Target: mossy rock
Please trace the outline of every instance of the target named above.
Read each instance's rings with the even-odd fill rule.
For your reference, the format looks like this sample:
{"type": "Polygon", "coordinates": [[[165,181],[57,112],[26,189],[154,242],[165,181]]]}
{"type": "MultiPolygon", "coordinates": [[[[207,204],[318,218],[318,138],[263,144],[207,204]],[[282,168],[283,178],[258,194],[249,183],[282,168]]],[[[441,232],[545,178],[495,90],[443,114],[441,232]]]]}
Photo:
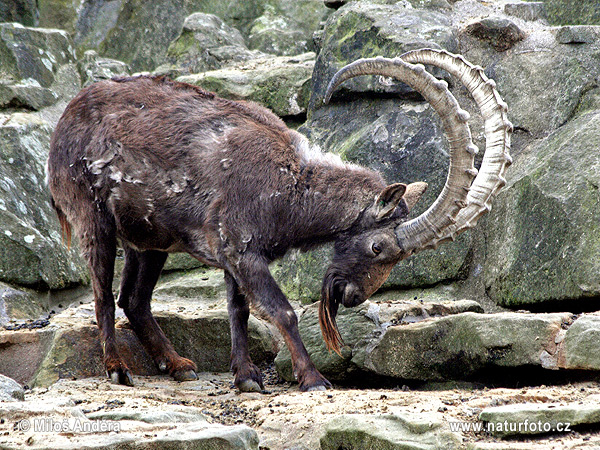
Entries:
{"type": "Polygon", "coordinates": [[[509,173],[509,184],[498,197],[484,230],[487,235],[487,256],[484,273],[488,294],[500,305],[517,308],[554,300],[576,300],[600,295],[600,285],[597,274],[600,270],[600,230],[597,225],[600,221],[599,205],[600,163],[591,148],[595,148],[600,138],[600,110],[582,114],[559,129],[538,144],[532,146],[515,163],[509,173]]]}

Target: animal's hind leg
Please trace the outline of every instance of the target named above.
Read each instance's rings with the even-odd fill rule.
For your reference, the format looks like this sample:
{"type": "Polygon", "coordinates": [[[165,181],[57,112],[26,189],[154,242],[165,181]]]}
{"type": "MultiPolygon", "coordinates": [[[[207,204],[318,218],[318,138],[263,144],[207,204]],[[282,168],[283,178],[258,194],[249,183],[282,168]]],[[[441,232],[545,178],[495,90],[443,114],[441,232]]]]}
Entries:
{"type": "Polygon", "coordinates": [[[88,261],[95,302],[95,307],[97,322],[99,328],[104,358],[104,364],[109,378],[116,383],[133,386],[133,379],[130,371],[118,354],[116,343],[114,322],[115,318],[115,304],[112,289],[113,276],[116,253],[116,229],[113,218],[107,213],[103,214],[96,209],[88,217],[89,229],[79,230],[80,243],[84,254],[88,261]]]}
{"type": "Polygon", "coordinates": [[[122,277],[118,303],[123,309],[139,339],[162,372],[167,372],[178,381],[187,381],[197,379],[195,362],[179,356],[152,315],[150,305],[152,292],[161,272],[168,255],[164,252],[156,251],[138,252],[126,246],[125,251],[125,262],[122,277]]]}
{"type": "Polygon", "coordinates": [[[257,366],[253,364],[249,356],[248,341],[248,331],[249,305],[244,295],[240,292],[239,287],[234,278],[225,270],[225,279],[227,291],[229,316],[230,320],[232,349],[231,352],[231,369],[234,375],[234,383],[236,387],[242,391],[247,392],[255,391],[260,392],[264,389],[262,377],[261,373],[257,366]]]}

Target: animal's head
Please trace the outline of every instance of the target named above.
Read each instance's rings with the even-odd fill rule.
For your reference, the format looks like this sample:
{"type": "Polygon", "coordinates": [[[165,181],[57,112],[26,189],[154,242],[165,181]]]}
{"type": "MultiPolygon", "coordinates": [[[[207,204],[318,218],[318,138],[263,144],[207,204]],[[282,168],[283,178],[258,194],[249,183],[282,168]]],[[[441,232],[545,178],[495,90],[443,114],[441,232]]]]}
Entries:
{"type": "Polygon", "coordinates": [[[441,243],[455,239],[456,235],[474,226],[481,215],[490,210],[493,197],[505,184],[504,173],[511,161],[508,153],[512,126],[506,117],[507,108],[495,89],[495,83],[487,78],[480,67],[473,66],[462,58],[443,51],[425,49],[407,53],[399,58],[391,59],[377,58],[360,60],[343,68],[333,78],[324,97],[327,103],[337,85],[352,77],[371,74],[397,78],[420,92],[441,117],[449,147],[450,165],[447,182],[437,199],[425,212],[415,219],[407,220],[409,212],[428,187],[425,183],[402,184],[397,182],[385,188],[363,212],[353,227],[337,239],[332,262],[325,274],[319,311],[320,324],[327,347],[339,353],[342,341],[335,320],[339,306],[352,307],[363,303],[385,282],[394,266],[401,260],[423,249],[436,248],[441,243]],[[442,68],[459,79],[472,94],[483,115],[486,141],[486,150],[479,173],[474,167],[474,156],[478,150],[472,142],[468,124],[469,114],[461,108],[449,90],[446,82],[438,80],[425,71],[422,64],[431,64],[442,68]]]}

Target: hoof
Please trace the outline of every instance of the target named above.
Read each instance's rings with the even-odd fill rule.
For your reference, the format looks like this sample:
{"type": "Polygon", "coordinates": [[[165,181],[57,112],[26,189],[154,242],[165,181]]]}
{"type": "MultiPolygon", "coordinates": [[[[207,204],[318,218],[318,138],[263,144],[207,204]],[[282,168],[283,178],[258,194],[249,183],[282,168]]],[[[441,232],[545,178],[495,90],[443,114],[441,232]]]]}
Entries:
{"type": "Polygon", "coordinates": [[[114,369],[107,372],[107,374],[113,384],[118,384],[128,386],[134,386],[133,378],[130,371],[126,368],[120,368],[118,369],[114,369]]]}
{"type": "Polygon", "coordinates": [[[198,379],[198,377],[195,371],[190,369],[188,370],[181,370],[173,372],[172,376],[175,380],[180,382],[189,381],[194,381],[198,379]]]}
{"type": "Polygon", "coordinates": [[[251,379],[248,379],[241,382],[237,386],[238,389],[242,392],[259,392],[259,393],[264,391],[264,388],[257,382],[251,379]]]}
{"type": "Polygon", "coordinates": [[[304,391],[308,392],[325,391],[329,388],[331,388],[331,386],[328,387],[321,385],[317,386],[313,386],[309,387],[304,391]]]}

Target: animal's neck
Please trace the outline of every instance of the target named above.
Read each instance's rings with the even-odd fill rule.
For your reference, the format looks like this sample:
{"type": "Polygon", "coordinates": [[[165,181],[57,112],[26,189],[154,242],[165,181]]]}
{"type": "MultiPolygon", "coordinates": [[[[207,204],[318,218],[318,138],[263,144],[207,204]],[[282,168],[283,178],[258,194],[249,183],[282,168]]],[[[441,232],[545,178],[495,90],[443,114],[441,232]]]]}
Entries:
{"type": "Polygon", "coordinates": [[[296,246],[308,246],[333,240],[341,233],[349,229],[356,221],[362,212],[373,203],[376,197],[385,185],[380,175],[373,171],[354,165],[338,165],[308,162],[302,171],[300,198],[296,205],[295,217],[298,217],[297,236],[300,242],[296,242],[296,246]]]}

